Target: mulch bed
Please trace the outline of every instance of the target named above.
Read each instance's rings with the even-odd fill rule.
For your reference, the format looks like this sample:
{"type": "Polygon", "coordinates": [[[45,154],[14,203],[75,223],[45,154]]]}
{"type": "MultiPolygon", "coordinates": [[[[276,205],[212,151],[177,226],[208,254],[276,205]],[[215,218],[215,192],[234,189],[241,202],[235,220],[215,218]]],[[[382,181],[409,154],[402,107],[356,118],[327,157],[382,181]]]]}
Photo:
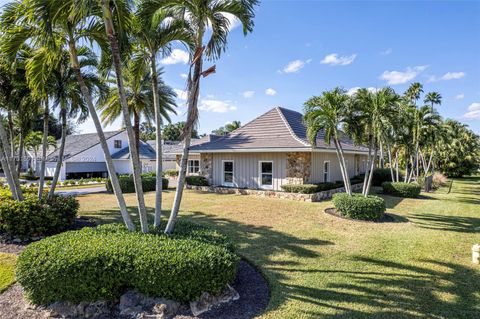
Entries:
{"type": "Polygon", "coordinates": [[[387,213],[385,213],[381,219],[376,221],[371,221],[363,220],[348,218],[344,216],[343,216],[334,208],[325,208],[324,213],[335,217],[351,221],[369,223],[387,223],[398,222],[393,216],[387,213]]]}

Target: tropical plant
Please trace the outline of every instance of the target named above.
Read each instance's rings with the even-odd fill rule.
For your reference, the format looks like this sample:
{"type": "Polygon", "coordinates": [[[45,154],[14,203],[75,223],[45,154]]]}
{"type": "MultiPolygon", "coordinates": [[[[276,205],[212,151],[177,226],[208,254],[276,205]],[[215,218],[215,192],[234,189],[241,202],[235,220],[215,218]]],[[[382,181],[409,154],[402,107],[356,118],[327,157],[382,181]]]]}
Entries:
{"type": "MultiPolygon", "coordinates": [[[[185,122],[179,122],[177,123],[172,123],[168,124],[163,127],[163,137],[165,141],[181,141],[181,138],[183,133],[185,129],[185,122]]],[[[199,137],[198,131],[196,129],[192,129],[191,138],[196,139],[200,138],[199,137]]]]}
{"type": "MultiPolygon", "coordinates": [[[[39,131],[31,131],[26,135],[25,140],[25,149],[33,153],[33,159],[31,162],[31,169],[38,174],[37,167],[38,153],[43,147],[43,133],[39,131]]],[[[48,141],[47,145],[47,149],[50,147],[55,148],[57,147],[57,143],[54,137],[49,135],[47,141],[48,141]]]]}

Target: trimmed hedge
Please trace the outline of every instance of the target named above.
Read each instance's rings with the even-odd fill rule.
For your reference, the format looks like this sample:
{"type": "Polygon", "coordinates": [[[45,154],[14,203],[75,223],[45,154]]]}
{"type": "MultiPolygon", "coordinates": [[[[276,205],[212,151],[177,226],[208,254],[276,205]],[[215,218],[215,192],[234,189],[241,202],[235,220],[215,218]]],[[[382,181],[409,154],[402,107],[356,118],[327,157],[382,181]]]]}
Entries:
{"type": "Polygon", "coordinates": [[[421,190],[421,186],[419,184],[415,183],[393,182],[384,182],[382,185],[383,191],[385,194],[389,194],[394,196],[408,198],[417,198],[420,194],[421,190]]]}
{"type": "MultiPolygon", "coordinates": [[[[135,193],[135,188],[133,179],[133,175],[129,174],[130,175],[119,175],[119,179],[120,187],[123,193],[135,193]]],[[[155,174],[150,173],[141,174],[142,184],[143,190],[144,192],[155,191],[156,189],[156,178],[155,174]]],[[[113,193],[113,190],[110,179],[108,179],[106,184],[106,188],[108,192],[113,193]]],[[[162,177],[162,189],[168,189],[168,179],[162,177]]]]}
{"type": "Polygon", "coordinates": [[[123,225],[113,224],[62,233],[32,244],[26,247],[19,257],[16,269],[16,278],[24,289],[28,298],[35,304],[47,304],[60,300],[73,302],[103,300],[116,300],[128,289],[133,288],[150,296],[159,296],[184,302],[195,300],[204,292],[216,294],[228,283],[234,281],[239,258],[231,249],[226,238],[214,231],[183,223],[178,223],[173,236],[169,237],[163,234],[128,232],[123,225]]]}
{"type": "Polygon", "coordinates": [[[317,184],[318,190],[317,190],[318,192],[323,191],[332,190],[330,189],[335,189],[339,188],[344,187],[344,185],[343,181],[339,181],[341,182],[330,183],[332,182],[326,182],[317,184]]]}
{"type": "Polygon", "coordinates": [[[353,194],[350,196],[346,193],[338,193],[333,195],[333,201],[334,205],[337,210],[342,216],[354,219],[374,221],[378,220],[382,218],[386,209],[385,202],[381,197],[370,195],[366,197],[360,194],[353,194]]]}
{"type": "Polygon", "coordinates": [[[187,176],[185,180],[187,185],[196,186],[209,186],[208,180],[203,176],[198,176],[194,175],[192,176],[187,176]]]}
{"type": "Polygon", "coordinates": [[[285,192],[298,193],[306,194],[310,194],[318,192],[318,185],[312,184],[284,184],[286,185],[281,185],[281,187],[285,192]]]}
{"type": "Polygon", "coordinates": [[[0,231],[12,236],[19,237],[22,239],[29,239],[36,236],[51,235],[67,230],[72,226],[79,208],[79,204],[74,197],[55,196],[51,199],[44,197],[40,200],[33,196],[27,196],[25,200],[20,202],[9,199],[0,201],[0,231]]]}

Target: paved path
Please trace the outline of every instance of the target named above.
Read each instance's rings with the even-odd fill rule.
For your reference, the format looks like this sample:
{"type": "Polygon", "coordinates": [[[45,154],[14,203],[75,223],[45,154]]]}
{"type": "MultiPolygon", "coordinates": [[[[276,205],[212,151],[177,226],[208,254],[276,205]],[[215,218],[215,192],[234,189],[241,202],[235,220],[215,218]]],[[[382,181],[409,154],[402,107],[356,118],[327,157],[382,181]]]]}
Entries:
{"type": "Polygon", "coordinates": [[[56,194],[61,195],[67,195],[71,196],[84,195],[88,194],[106,192],[106,190],[105,186],[99,186],[95,187],[84,188],[72,189],[62,189],[55,192],[56,194]]]}

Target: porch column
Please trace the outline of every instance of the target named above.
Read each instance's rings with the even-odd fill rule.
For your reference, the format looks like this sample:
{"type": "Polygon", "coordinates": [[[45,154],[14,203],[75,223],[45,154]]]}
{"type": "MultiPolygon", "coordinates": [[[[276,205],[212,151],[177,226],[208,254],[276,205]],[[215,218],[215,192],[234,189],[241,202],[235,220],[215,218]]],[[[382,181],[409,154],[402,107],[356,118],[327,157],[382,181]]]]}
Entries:
{"type": "Polygon", "coordinates": [[[200,156],[200,175],[205,177],[211,186],[213,183],[213,154],[211,153],[201,153],[200,156]]]}
{"type": "Polygon", "coordinates": [[[287,159],[286,178],[290,184],[303,184],[307,183],[310,179],[311,169],[311,152],[292,152],[285,154],[287,155],[287,159]]]}

